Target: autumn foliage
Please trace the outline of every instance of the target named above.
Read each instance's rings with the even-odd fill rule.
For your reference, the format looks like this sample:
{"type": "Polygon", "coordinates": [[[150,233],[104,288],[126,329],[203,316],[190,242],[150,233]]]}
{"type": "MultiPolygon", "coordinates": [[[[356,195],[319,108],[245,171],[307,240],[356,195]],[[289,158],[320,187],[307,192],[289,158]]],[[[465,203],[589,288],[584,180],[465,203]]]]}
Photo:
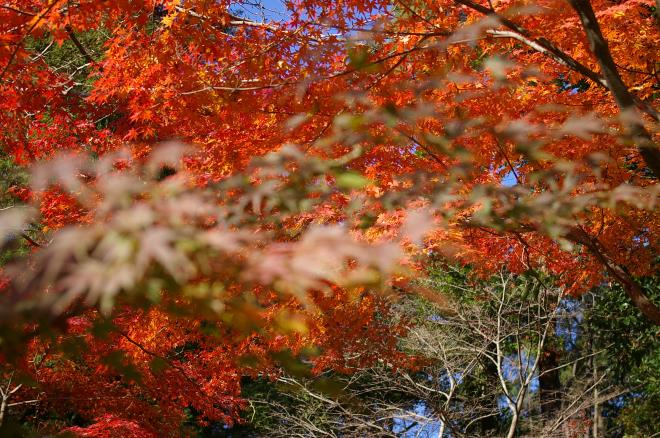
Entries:
{"type": "Polygon", "coordinates": [[[650,0],[428,1],[346,1],[286,0],[273,13],[242,1],[112,1],[10,0],[0,3],[0,148],[14,163],[31,171],[30,185],[11,188],[13,208],[1,211],[2,234],[27,243],[30,253],[5,267],[0,316],[0,376],[23,386],[11,396],[12,411],[39,421],[54,412],[62,419],[74,411],[88,427],[61,423],[41,425],[50,432],[68,431],[83,436],[172,436],[216,421],[231,426],[247,407],[241,395],[242,376],[276,376],[282,368],[313,375],[332,369],[344,373],[384,360],[396,367],[416,365],[397,348],[397,336],[407,331],[407,323],[386,318],[397,293],[426,293],[414,283],[429,256],[472,267],[483,278],[503,268],[515,274],[539,269],[574,296],[606,281],[619,283],[645,316],[660,324],[660,310],[645,296],[636,279],[657,272],[659,152],[655,142],[659,30],[656,3],[650,0]]]}

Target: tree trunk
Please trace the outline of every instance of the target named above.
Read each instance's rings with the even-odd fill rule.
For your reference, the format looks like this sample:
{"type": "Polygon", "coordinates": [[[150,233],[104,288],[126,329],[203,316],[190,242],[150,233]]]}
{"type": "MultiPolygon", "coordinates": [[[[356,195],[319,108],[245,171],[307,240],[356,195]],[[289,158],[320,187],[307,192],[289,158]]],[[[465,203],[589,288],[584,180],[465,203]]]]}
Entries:
{"type": "Polygon", "coordinates": [[[0,403],[0,427],[2,427],[5,413],[7,406],[8,397],[3,395],[2,400],[0,403]]]}
{"type": "Polygon", "coordinates": [[[513,410],[512,415],[513,413],[512,418],[510,426],[506,436],[508,438],[514,438],[516,434],[516,431],[519,417],[517,411],[513,410]]]}
{"type": "Polygon", "coordinates": [[[561,384],[559,372],[557,368],[559,364],[559,355],[554,348],[550,347],[543,350],[539,363],[539,390],[540,410],[543,416],[548,419],[553,418],[556,413],[560,411],[561,407],[561,384]]]}

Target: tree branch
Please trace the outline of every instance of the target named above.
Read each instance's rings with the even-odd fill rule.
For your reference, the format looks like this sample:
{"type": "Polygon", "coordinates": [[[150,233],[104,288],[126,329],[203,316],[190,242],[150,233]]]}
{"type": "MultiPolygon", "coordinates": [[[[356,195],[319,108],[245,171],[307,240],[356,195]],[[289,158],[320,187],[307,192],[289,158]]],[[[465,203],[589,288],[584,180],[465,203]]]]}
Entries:
{"type": "MultiPolygon", "coordinates": [[[[492,30],[486,32],[494,37],[502,38],[506,37],[515,39],[527,45],[537,51],[581,74],[598,86],[604,88],[609,89],[608,80],[607,76],[604,77],[599,74],[569,55],[544,37],[534,38],[530,31],[497,13],[494,9],[488,8],[477,3],[471,0],[454,0],[455,3],[459,3],[485,15],[496,17],[503,25],[512,31],[504,31],[492,30]]],[[[657,112],[649,105],[637,97],[629,93],[635,105],[642,111],[651,117],[656,121],[660,120],[657,112]]]]}
{"type": "Polygon", "coordinates": [[[660,310],[644,293],[643,289],[627,271],[610,257],[597,239],[592,237],[580,227],[574,227],[566,236],[569,240],[586,246],[589,250],[601,263],[612,277],[621,285],[628,296],[643,315],[656,325],[660,325],[660,310]]]}
{"type": "Polygon", "coordinates": [[[4,9],[17,13],[21,15],[32,16],[32,17],[36,15],[37,14],[31,13],[33,12],[24,11],[10,5],[0,5],[0,9],[4,9]]]}
{"type": "Polygon", "coordinates": [[[76,36],[71,26],[67,24],[65,27],[65,31],[66,31],[69,37],[74,44],[78,50],[83,56],[87,62],[91,64],[95,64],[95,60],[93,58],[81,43],[76,36]]]}
{"type": "Polygon", "coordinates": [[[7,62],[3,69],[0,73],[0,80],[2,80],[4,76],[11,66],[18,52],[22,46],[25,40],[39,24],[51,11],[59,2],[55,0],[45,8],[39,16],[32,20],[32,24],[30,26],[27,31],[17,43],[15,47],[10,54],[7,62]]]}
{"type": "Polygon", "coordinates": [[[37,242],[29,236],[24,232],[21,232],[20,235],[23,238],[32,246],[37,248],[41,248],[43,246],[37,242]]]}
{"type": "MultiPolygon", "coordinates": [[[[636,106],[636,99],[624,83],[618,71],[609,49],[607,42],[602,33],[593,9],[589,0],[568,0],[572,7],[577,12],[589,42],[591,50],[597,59],[609,89],[613,96],[619,108],[623,112],[632,109],[636,106]]],[[[627,123],[631,139],[635,144],[646,164],[653,172],[656,178],[660,178],[660,151],[641,121],[632,117],[627,123]]]]}
{"type": "Polygon", "coordinates": [[[606,87],[604,80],[600,75],[567,54],[547,39],[543,38],[534,38],[530,31],[501,15],[494,10],[481,5],[471,0],[453,0],[457,3],[464,5],[485,15],[496,17],[500,23],[514,32],[510,32],[505,35],[516,39],[528,45],[538,51],[550,57],[585,76],[597,85],[602,87],[606,87]]]}

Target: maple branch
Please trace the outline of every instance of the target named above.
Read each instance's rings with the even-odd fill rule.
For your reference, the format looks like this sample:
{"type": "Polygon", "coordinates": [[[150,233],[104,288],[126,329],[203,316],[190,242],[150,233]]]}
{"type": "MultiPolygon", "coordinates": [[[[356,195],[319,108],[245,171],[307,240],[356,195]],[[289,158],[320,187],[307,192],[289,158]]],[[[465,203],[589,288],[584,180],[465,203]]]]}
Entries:
{"type": "MultiPolygon", "coordinates": [[[[267,23],[263,23],[250,20],[239,17],[228,12],[227,15],[231,21],[227,24],[231,25],[240,26],[242,25],[252,27],[257,27],[267,29],[273,31],[280,30],[275,26],[273,26],[267,23]]],[[[185,8],[181,6],[176,6],[175,9],[177,12],[184,13],[200,20],[209,20],[209,17],[196,12],[194,10],[185,8]]]]}
{"type": "Polygon", "coordinates": [[[417,140],[414,136],[407,133],[400,129],[397,129],[397,133],[398,132],[419,147],[430,157],[444,168],[446,169],[447,166],[438,155],[434,153],[431,149],[417,140]]]}
{"type": "Polygon", "coordinates": [[[604,78],[564,53],[558,49],[552,50],[546,46],[552,43],[543,44],[544,39],[531,39],[520,33],[514,31],[496,30],[487,30],[486,33],[496,38],[510,38],[521,42],[540,53],[552,59],[561,64],[579,72],[588,78],[597,85],[607,89],[607,84],[604,78]]]}
{"type": "Polygon", "coordinates": [[[395,2],[402,6],[405,9],[414,16],[418,18],[428,24],[434,28],[438,28],[435,24],[426,18],[421,15],[412,8],[407,4],[400,0],[395,0],[395,2]]]}
{"type": "Polygon", "coordinates": [[[516,33],[507,35],[527,44],[544,54],[558,60],[563,64],[587,77],[599,86],[605,87],[604,80],[600,75],[567,54],[547,39],[543,38],[534,38],[530,31],[510,20],[498,13],[493,9],[483,6],[471,0],[454,0],[454,2],[466,6],[483,14],[497,18],[500,23],[516,33]]]}
{"type": "Polygon", "coordinates": [[[410,31],[398,30],[376,29],[357,27],[339,26],[333,23],[332,25],[313,21],[305,21],[305,24],[320,27],[329,27],[340,30],[344,32],[356,32],[370,34],[368,33],[397,36],[419,36],[423,37],[444,36],[450,36],[452,32],[445,29],[440,29],[437,31],[410,31]]]}
{"type": "MultiPolygon", "coordinates": [[[[510,29],[512,31],[504,31],[490,30],[486,32],[494,37],[502,38],[506,37],[515,39],[527,45],[540,53],[581,74],[598,86],[609,90],[608,79],[607,75],[604,77],[599,74],[569,55],[547,39],[542,37],[534,38],[531,32],[523,27],[497,13],[494,9],[483,6],[471,0],[454,0],[455,3],[459,3],[485,15],[491,16],[497,18],[501,24],[510,29]]],[[[634,104],[656,121],[660,120],[660,118],[654,108],[636,96],[631,94],[634,104]]]]}
{"type": "Polygon", "coordinates": [[[9,5],[0,5],[0,8],[12,11],[13,12],[23,15],[31,16],[35,16],[37,14],[31,13],[33,12],[24,11],[9,5]]]}
{"type": "Polygon", "coordinates": [[[177,370],[184,378],[194,386],[198,386],[200,384],[190,377],[183,368],[168,358],[150,350],[132,338],[127,334],[121,330],[117,330],[118,333],[130,343],[135,346],[144,353],[148,355],[162,360],[166,363],[172,368],[177,370]]]}
{"type": "Polygon", "coordinates": [[[645,317],[655,324],[660,326],[660,308],[653,303],[644,293],[643,289],[627,271],[610,257],[598,239],[591,236],[580,227],[574,227],[566,234],[566,238],[576,243],[584,245],[599,261],[606,269],[609,274],[621,285],[626,293],[633,303],[645,317]]]}
{"type": "Polygon", "coordinates": [[[65,27],[65,30],[71,40],[78,50],[89,64],[95,64],[95,60],[93,58],[81,43],[76,36],[71,26],[67,24],[65,27]]]}
{"type": "MultiPolygon", "coordinates": [[[[601,70],[606,80],[607,85],[621,112],[633,109],[636,105],[636,99],[622,80],[605,39],[602,33],[593,9],[589,0],[568,0],[572,7],[577,12],[589,42],[590,47],[598,62],[601,70]]],[[[651,135],[646,129],[641,121],[635,118],[627,120],[630,137],[635,144],[646,164],[652,171],[656,178],[660,178],[660,152],[651,135]]]]}
{"type": "Polygon", "coordinates": [[[27,38],[38,25],[50,12],[58,3],[58,0],[54,0],[34,21],[27,31],[25,35],[17,42],[15,47],[13,51],[11,52],[7,63],[0,74],[0,79],[1,81],[8,70],[26,38],[27,38]]]}
{"type": "MultiPolygon", "coordinates": [[[[574,243],[584,245],[621,287],[633,303],[648,320],[657,325],[660,325],[660,307],[656,306],[645,294],[642,288],[633,277],[620,265],[609,256],[606,250],[597,238],[590,235],[582,228],[576,226],[570,229],[563,237],[574,243]]],[[[539,231],[539,227],[531,224],[521,224],[520,229],[527,231],[539,231]]],[[[472,229],[473,225],[468,221],[461,221],[460,224],[472,229]]],[[[486,228],[476,227],[483,231],[489,232],[486,228]]]]}
{"type": "MultiPolygon", "coordinates": [[[[414,52],[426,49],[427,47],[417,45],[407,50],[391,53],[373,61],[368,62],[363,65],[336,72],[323,77],[318,78],[319,81],[324,80],[330,80],[351,74],[373,66],[375,66],[397,57],[404,57],[414,52]]],[[[230,86],[217,86],[209,85],[199,89],[190,91],[180,92],[179,95],[191,95],[212,90],[237,92],[262,90],[267,89],[275,89],[300,83],[299,79],[294,79],[272,84],[258,85],[246,87],[242,86],[228,87],[230,86]]],[[[258,81],[256,80],[242,81],[241,83],[258,81]]]]}
{"type": "MultiPolygon", "coordinates": [[[[239,26],[260,28],[274,33],[283,31],[283,29],[274,25],[264,22],[260,22],[247,19],[228,13],[227,14],[229,19],[228,26],[239,26]]],[[[208,16],[198,13],[193,10],[184,8],[185,7],[177,6],[175,8],[176,12],[184,13],[201,21],[206,21],[211,19],[208,16]]],[[[345,39],[338,35],[323,35],[321,39],[310,37],[309,40],[319,43],[325,39],[334,38],[338,41],[342,41],[345,39]]],[[[211,27],[218,29],[218,25],[211,24],[211,27]]],[[[284,32],[293,35],[294,35],[298,32],[284,32]]]]}
{"type": "Polygon", "coordinates": [[[514,166],[507,155],[501,142],[497,135],[494,133],[493,138],[494,136],[496,146],[508,165],[516,180],[518,184],[521,184],[522,182],[520,177],[514,166]]]}
{"type": "Polygon", "coordinates": [[[43,246],[37,242],[29,236],[24,232],[21,232],[20,235],[23,238],[32,246],[36,248],[40,248],[43,246]]]}

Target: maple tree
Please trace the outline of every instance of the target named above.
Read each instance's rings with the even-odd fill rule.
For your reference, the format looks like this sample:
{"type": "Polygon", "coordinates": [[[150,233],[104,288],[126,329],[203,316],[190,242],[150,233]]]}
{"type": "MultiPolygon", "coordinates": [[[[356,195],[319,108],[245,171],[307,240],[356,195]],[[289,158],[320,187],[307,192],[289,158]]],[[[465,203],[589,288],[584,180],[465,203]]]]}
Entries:
{"type": "Polygon", "coordinates": [[[288,358],[319,347],[309,360],[314,373],[328,368],[346,371],[386,355],[397,360],[396,335],[405,328],[386,324],[378,316],[388,309],[382,295],[390,289],[423,292],[408,281],[430,252],[473,267],[485,277],[503,267],[514,273],[543,269],[575,296],[607,280],[618,282],[647,318],[660,324],[660,310],[645,294],[637,278],[656,274],[657,216],[655,209],[660,160],[655,140],[658,30],[655,3],[647,0],[612,1],[560,0],[475,2],[471,0],[325,2],[310,0],[284,1],[281,13],[268,15],[252,2],[7,0],[0,3],[0,145],[13,163],[33,168],[29,187],[21,181],[11,187],[14,200],[34,207],[3,210],[3,228],[34,249],[26,263],[7,268],[2,313],[6,376],[21,371],[39,384],[16,393],[20,403],[36,400],[40,409],[59,410],[58,397],[72,398],[87,419],[98,418],[98,435],[107,427],[175,432],[191,409],[196,420],[232,423],[243,406],[239,375],[276,372],[276,363],[295,366],[288,358]],[[188,149],[160,143],[174,139],[192,146],[188,149]]]}

